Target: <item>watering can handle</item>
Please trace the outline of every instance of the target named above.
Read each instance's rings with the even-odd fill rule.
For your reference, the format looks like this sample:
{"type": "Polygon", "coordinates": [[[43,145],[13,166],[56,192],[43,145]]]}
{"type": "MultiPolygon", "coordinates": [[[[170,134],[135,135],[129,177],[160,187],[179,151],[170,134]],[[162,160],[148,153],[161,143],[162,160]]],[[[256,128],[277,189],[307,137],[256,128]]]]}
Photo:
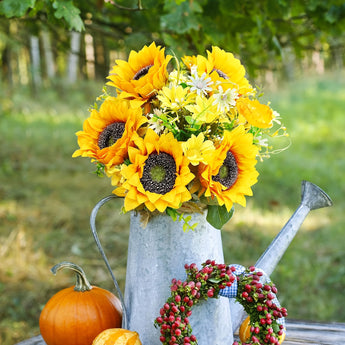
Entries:
{"type": "Polygon", "coordinates": [[[117,198],[117,195],[109,195],[98,202],[91,212],[90,219],[90,224],[92,233],[99,251],[100,252],[108,270],[110,274],[121,303],[123,311],[123,316],[122,327],[127,330],[127,314],[126,307],[124,301],[123,295],[120,289],[117,281],[113,273],[110,265],[106,255],[100,242],[99,237],[96,230],[96,217],[100,207],[112,199],[117,198]]]}

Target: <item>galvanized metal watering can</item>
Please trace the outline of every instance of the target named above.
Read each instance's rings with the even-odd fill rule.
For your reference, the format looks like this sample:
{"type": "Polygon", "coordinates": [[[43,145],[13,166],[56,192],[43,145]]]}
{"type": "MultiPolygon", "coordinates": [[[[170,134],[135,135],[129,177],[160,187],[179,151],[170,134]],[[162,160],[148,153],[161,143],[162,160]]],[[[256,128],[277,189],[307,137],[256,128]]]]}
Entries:
{"type": "MultiPolygon", "coordinates": [[[[183,279],[185,275],[184,264],[193,262],[199,265],[208,259],[214,259],[221,264],[224,260],[221,237],[221,231],[215,229],[205,221],[205,215],[193,214],[193,222],[198,222],[197,230],[184,233],[180,222],[172,222],[170,217],[164,216],[153,217],[150,221],[150,229],[143,229],[140,224],[139,216],[132,213],[131,219],[127,266],[125,294],[124,298],[99,239],[96,229],[96,216],[101,206],[116,196],[111,195],[101,200],[93,209],[90,219],[91,229],[98,248],[109,271],[122,304],[123,310],[123,322],[122,327],[138,332],[143,345],[160,345],[159,331],[154,328],[153,322],[165,300],[170,296],[170,284],[172,278],[183,279]]],[[[233,344],[233,333],[240,325],[246,315],[241,305],[237,303],[232,299],[220,298],[210,300],[197,306],[193,312],[193,331],[198,337],[198,344],[203,345],[209,345],[209,339],[212,339],[212,345],[233,344]]],[[[316,209],[331,206],[332,202],[329,196],[321,189],[312,183],[303,180],[301,203],[288,221],[256,263],[256,267],[262,269],[268,276],[272,273],[298,231],[309,212],[316,209]]]]}

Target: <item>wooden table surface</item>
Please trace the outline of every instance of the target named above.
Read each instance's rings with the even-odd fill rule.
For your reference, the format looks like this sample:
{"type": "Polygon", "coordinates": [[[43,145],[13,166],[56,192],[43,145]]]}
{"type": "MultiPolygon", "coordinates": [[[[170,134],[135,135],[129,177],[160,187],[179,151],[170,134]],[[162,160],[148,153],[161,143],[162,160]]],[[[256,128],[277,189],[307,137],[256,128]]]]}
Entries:
{"type": "MultiPolygon", "coordinates": [[[[322,323],[308,322],[296,320],[287,320],[287,335],[283,344],[288,345],[306,344],[313,345],[343,345],[345,342],[345,323],[322,323]]],[[[40,335],[21,342],[15,345],[46,345],[46,344],[40,335]]],[[[215,345],[213,344],[206,344],[209,345],[215,345]]]]}

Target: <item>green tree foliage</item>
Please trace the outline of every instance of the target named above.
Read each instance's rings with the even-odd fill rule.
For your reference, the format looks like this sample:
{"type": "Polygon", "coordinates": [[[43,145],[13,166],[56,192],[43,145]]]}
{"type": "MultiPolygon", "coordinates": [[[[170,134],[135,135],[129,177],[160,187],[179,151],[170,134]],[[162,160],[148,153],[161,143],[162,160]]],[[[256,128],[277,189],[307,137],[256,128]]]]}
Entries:
{"type": "Polygon", "coordinates": [[[261,68],[274,68],[284,55],[285,48],[289,48],[300,58],[306,50],[328,50],[334,46],[344,46],[345,34],[345,5],[343,1],[335,0],[261,0],[257,1],[251,0],[236,1],[230,0],[87,0],[1,0],[0,5],[0,15],[9,18],[18,18],[22,21],[32,21],[37,25],[44,24],[69,30],[81,30],[96,31],[109,38],[110,47],[124,50],[137,49],[154,40],[171,48],[178,56],[187,53],[204,53],[206,48],[216,45],[240,55],[251,74],[261,68]]]}

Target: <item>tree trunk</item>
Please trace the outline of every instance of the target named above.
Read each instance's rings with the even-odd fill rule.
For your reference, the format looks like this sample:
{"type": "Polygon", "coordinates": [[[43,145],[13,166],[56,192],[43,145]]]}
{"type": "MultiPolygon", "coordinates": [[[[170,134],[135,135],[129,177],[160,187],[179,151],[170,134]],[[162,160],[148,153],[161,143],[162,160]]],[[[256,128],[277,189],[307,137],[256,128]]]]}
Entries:
{"type": "Polygon", "coordinates": [[[86,70],[87,78],[93,80],[95,77],[95,54],[93,42],[93,37],[89,34],[85,34],[85,43],[86,63],[86,70]]]}
{"type": "Polygon", "coordinates": [[[43,47],[45,63],[45,68],[47,77],[49,80],[54,79],[56,74],[56,70],[54,58],[51,43],[51,39],[50,35],[48,31],[42,31],[41,34],[42,43],[43,47]]]}
{"type": "Polygon", "coordinates": [[[68,59],[67,74],[67,82],[71,84],[76,83],[78,75],[78,63],[80,51],[80,42],[81,34],[78,32],[73,31],[71,32],[70,47],[70,51],[68,59]]]}
{"type": "Polygon", "coordinates": [[[35,91],[40,87],[42,83],[41,74],[41,70],[40,63],[41,65],[40,55],[39,42],[39,38],[36,36],[31,35],[30,38],[31,63],[32,72],[32,76],[34,91],[35,91]]]}

